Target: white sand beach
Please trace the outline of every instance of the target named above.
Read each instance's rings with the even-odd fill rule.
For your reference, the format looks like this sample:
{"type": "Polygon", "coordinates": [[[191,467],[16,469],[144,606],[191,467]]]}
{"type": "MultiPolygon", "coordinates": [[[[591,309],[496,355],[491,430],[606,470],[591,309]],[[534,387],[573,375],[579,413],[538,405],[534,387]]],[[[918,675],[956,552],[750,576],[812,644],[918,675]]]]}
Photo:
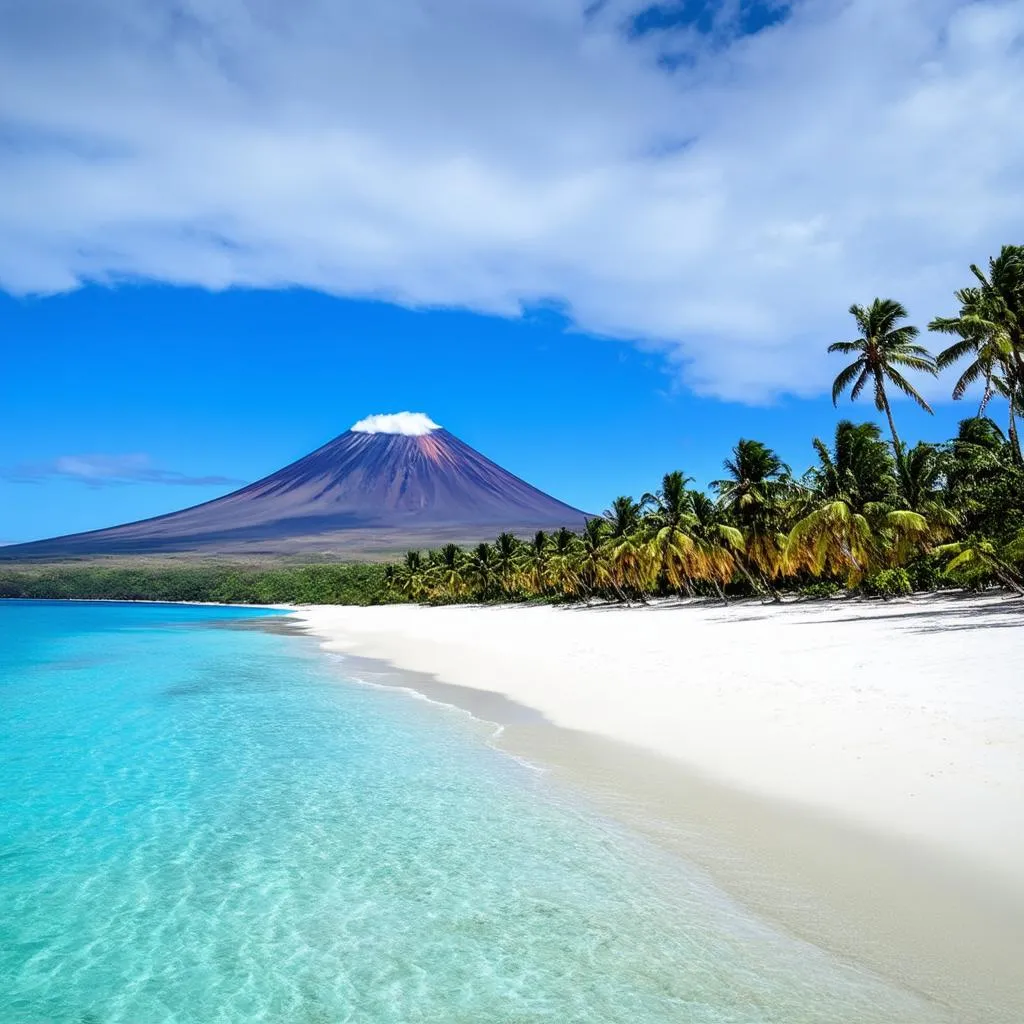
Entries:
{"type": "MultiPolygon", "coordinates": [[[[735,816],[751,823],[765,807],[790,808],[904,851],[911,870],[902,876],[880,869],[862,880],[863,893],[817,848],[800,852],[796,841],[775,857],[794,878],[815,873],[818,893],[853,912],[874,901],[896,910],[869,912],[862,943],[832,935],[842,952],[858,956],[882,924],[922,962],[903,971],[904,980],[941,987],[952,962],[964,965],[959,989],[984,988],[991,955],[979,952],[974,933],[991,931],[978,897],[964,885],[963,914],[953,920],[937,895],[958,887],[946,878],[977,880],[1010,930],[998,940],[1010,973],[1019,952],[1004,949],[1017,935],[1017,908],[1024,908],[1024,603],[997,596],[926,597],[890,603],[849,601],[781,605],[659,605],[633,609],[600,607],[310,607],[294,614],[332,650],[375,659],[461,687],[498,693],[540,712],[554,725],[630,745],[641,759],[644,751],[753,802],[735,816]],[[928,891],[924,878],[934,868],[935,885],[928,891]]],[[[762,853],[771,848],[771,833],[784,817],[768,813],[758,826],[762,853]]],[[[875,853],[848,853],[848,858],[866,866],[875,853]]],[[[883,943],[875,949],[875,965],[892,956],[883,943]]],[[[828,940],[828,933],[807,925],[814,938],[828,940]]],[[[799,928],[796,912],[779,916],[799,928]]],[[[995,964],[992,986],[1004,983],[995,964]]],[[[838,839],[836,849],[861,849],[838,839]]]]}

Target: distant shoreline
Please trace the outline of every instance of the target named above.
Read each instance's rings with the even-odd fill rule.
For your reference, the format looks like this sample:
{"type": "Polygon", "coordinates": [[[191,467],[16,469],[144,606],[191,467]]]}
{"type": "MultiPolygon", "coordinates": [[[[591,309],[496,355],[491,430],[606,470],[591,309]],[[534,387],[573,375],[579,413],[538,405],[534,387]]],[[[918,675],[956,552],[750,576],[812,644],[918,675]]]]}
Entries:
{"type": "Polygon", "coordinates": [[[1024,695],[1016,681],[1024,677],[1024,606],[1003,597],[926,597],[885,604],[828,602],[626,609],[615,607],[302,607],[290,616],[378,682],[410,688],[502,725],[501,746],[552,768],[564,784],[581,788],[591,802],[704,866],[730,892],[797,933],[955,1008],[955,1020],[1015,1023],[1024,1018],[1024,982],[1017,969],[1024,950],[1024,695]]]}

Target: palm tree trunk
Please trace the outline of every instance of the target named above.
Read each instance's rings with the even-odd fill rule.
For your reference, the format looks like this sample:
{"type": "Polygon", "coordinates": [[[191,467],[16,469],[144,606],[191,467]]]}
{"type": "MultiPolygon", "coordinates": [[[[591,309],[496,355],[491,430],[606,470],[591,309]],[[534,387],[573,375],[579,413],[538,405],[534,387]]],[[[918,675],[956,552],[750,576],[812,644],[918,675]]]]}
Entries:
{"type": "Polygon", "coordinates": [[[1011,456],[1018,465],[1024,465],[1024,456],[1016,424],[1015,403],[1019,386],[1011,377],[1010,381],[1009,416],[1009,427],[1008,431],[1011,444],[1011,456]]]}
{"type": "Polygon", "coordinates": [[[1022,452],[1020,439],[1016,425],[1016,420],[1012,402],[1011,403],[1009,417],[1009,436],[1011,444],[1011,456],[1018,465],[1024,463],[1024,456],[1022,452]]]}
{"type": "Polygon", "coordinates": [[[904,463],[902,442],[896,430],[894,419],[888,399],[883,395],[883,405],[892,437],[893,445],[896,457],[897,464],[901,469],[904,463]]]}

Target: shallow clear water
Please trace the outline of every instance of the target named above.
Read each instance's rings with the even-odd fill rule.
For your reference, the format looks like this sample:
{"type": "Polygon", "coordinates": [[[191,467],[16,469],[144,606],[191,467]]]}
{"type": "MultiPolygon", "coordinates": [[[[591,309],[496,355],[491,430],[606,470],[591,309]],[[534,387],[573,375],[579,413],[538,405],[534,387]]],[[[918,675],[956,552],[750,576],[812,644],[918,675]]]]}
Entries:
{"type": "Polygon", "coordinates": [[[166,1022],[452,1022],[500,1022],[878,1024],[940,1020],[914,998],[755,922],[686,866],[559,797],[543,775],[488,746],[489,726],[398,692],[352,684],[312,640],[235,627],[262,614],[232,609],[0,602],[0,1022],[153,1023],[166,1022]]]}

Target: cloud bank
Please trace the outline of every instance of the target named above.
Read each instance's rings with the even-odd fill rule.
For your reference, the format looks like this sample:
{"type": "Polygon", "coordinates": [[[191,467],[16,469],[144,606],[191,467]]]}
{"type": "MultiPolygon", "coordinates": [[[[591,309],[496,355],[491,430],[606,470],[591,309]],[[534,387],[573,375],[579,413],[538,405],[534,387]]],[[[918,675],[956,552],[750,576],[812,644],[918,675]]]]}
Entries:
{"type": "Polygon", "coordinates": [[[21,465],[2,475],[11,482],[38,483],[52,479],[62,479],[84,484],[92,488],[133,483],[150,483],[191,486],[235,485],[243,482],[223,476],[192,476],[179,472],[155,467],[147,454],[109,454],[77,455],[60,456],[48,462],[21,465]]]}
{"type": "Polygon", "coordinates": [[[850,333],[845,308],[879,294],[900,298],[920,323],[951,307],[951,289],[967,282],[966,265],[1024,237],[1023,0],[804,0],[790,4],[721,0],[690,20],[669,3],[646,8],[626,0],[385,0],[367,5],[348,0],[137,0],[0,0],[0,286],[15,294],[61,291],[89,282],[140,278],[212,288],[305,286],[336,294],[515,315],[533,303],[556,301],[579,328],[663,349],[699,393],[750,401],[821,392],[829,379],[824,344],[850,333]]]}

